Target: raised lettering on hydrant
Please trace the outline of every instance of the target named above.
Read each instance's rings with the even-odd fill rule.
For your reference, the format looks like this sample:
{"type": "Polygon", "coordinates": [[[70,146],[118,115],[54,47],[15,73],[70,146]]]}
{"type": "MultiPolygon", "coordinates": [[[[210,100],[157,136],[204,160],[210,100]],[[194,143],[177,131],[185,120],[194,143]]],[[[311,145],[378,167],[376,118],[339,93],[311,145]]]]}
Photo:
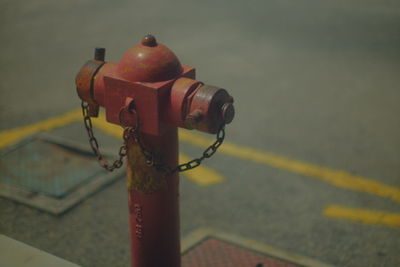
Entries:
{"type": "Polygon", "coordinates": [[[127,176],[130,218],[132,258],[132,266],[139,267],[165,266],[180,267],[179,218],[179,177],[177,173],[195,168],[205,159],[211,157],[222,143],[225,136],[224,126],[233,120],[234,115],[233,98],[222,88],[203,84],[195,79],[195,68],[181,64],[173,52],[165,46],[157,42],[154,36],[146,35],[139,44],[131,48],[124,54],[119,62],[105,62],[105,49],[96,47],[94,60],[89,60],[81,69],[76,78],[77,93],[81,99],[85,125],[89,135],[90,144],[101,165],[109,171],[121,167],[123,158],[127,155],[127,176]],[[105,109],[106,118],[108,122],[120,125],[124,128],[123,141],[118,158],[111,164],[106,161],[100,153],[99,146],[92,129],[91,118],[98,116],[100,106],[105,109]],[[199,130],[217,135],[216,141],[207,148],[200,157],[178,166],[178,148],[177,127],[199,130]]]}

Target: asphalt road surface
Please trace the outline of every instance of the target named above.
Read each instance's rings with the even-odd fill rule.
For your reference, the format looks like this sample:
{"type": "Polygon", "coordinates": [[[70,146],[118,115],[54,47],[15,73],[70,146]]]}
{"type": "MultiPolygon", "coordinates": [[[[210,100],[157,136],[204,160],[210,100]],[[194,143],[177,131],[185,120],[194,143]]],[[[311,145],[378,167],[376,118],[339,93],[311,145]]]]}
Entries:
{"type": "MultiPolygon", "coordinates": [[[[400,266],[400,118],[400,5],[398,1],[341,1],[159,1],[96,1],[2,0],[0,4],[0,131],[5,131],[63,114],[78,107],[79,101],[74,88],[74,76],[84,62],[92,57],[94,46],[106,47],[106,61],[117,61],[126,49],[138,43],[144,34],[151,33],[175,52],[182,63],[196,67],[198,80],[224,87],[235,97],[236,118],[227,128],[227,141],[237,146],[232,153],[219,153],[205,165],[223,177],[223,181],[205,186],[183,176],[181,182],[181,231],[183,237],[200,227],[210,227],[270,245],[285,251],[303,255],[329,264],[341,266],[400,266]],[[261,152],[259,160],[243,155],[243,148],[261,152]],[[278,164],[274,160],[281,156],[285,159],[278,164]]],[[[129,266],[129,244],[125,180],[119,180],[58,218],[0,197],[0,233],[29,244],[83,266],[129,266]]],[[[85,142],[85,133],[80,123],[72,123],[63,130],[54,129],[53,133],[85,142]]],[[[196,156],[203,149],[182,141],[181,151],[190,156],[196,156]]],[[[119,139],[99,133],[106,147],[115,150],[119,139]]]]}

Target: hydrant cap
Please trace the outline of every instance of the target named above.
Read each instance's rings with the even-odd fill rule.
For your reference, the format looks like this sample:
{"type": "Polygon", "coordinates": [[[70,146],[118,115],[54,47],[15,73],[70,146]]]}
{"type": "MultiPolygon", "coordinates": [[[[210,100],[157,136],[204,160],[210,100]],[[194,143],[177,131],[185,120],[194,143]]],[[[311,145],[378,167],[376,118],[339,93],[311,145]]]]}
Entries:
{"type": "Polygon", "coordinates": [[[176,55],[168,48],[162,44],[156,42],[156,39],[151,35],[147,35],[143,38],[141,43],[129,49],[123,56],[119,65],[119,69],[122,77],[127,80],[134,82],[157,82],[164,81],[176,78],[182,73],[183,69],[176,55]]]}

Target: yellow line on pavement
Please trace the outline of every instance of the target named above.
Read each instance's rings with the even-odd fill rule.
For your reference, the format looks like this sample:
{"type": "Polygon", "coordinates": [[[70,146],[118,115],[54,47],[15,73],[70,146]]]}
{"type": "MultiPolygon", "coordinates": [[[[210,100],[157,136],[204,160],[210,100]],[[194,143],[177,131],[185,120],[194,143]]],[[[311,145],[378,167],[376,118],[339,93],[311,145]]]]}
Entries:
{"type": "Polygon", "coordinates": [[[400,227],[400,214],[378,211],[362,209],[350,208],[342,206],[334,205],[330,205],[324,209],[323,213],[324,215],[332,218],[349,220],[362,223],[369,224],[383,225],[387,226],[396,227],[400,227]]]}
{"type": "MultiPolygon", "coordinates": [[[[301,161],[292,159],[285,157],[247,147],[236,145],[225,141],[219,150],[222,153],[263,164],[277,168],[319,179],[335,186],[361,192],[377,195],[381,197],[389,198],[400,203],[400,188],[386,185],[366,178],[343,171],[319,166],[301,161]]],[[[213,141],[213,139],[204,137],[186,130],[181,130],[179,133],[180,140],[204,148],[210,145],[213,141]]]]}
{"type": "MultiPolygon", "coordinates": [[[[285,170],[315,178],[322,180],[332,185],[339,187],[372,194],[392,199],[400,203],[400,188],[386,185],[366,178],[343,171],[320,166],[262,151],[247,147],[237,145],[226,142],[220,148],[220,152],[233,156],[285,170]]],[[[30,135],[38,132],[51,130],[55,128],[64,126],[75,121],[81,120],[81,114],[79,109],[54,117],[29,125],[13,129],[0,132],[0,149],[30,135]]],[[[186,130],[179,130],[180,140],[204,148],[213,142],[213,139],[204,137],[186,130]]],[[[99,122],[103,121],[103,125],[102,130],[112,135],[121,137],[122,131],[120,127],[106,123],[103,118],[93,120],[95,125],[99,127],[99,122]]],[[[218,182],[222,181],[222,176],[214,176],[213,181],[218,182]]],[[[194,171],[186,173],[189,175],[194,175],[194,171]]],[[[212,172],[207,172],[210,177],[212,176],[212,172]]],[[[205,169],[199,169],[205,171],[208,169],[203,167],[205,169]]],[[[199,179],[193,178],[194,181],[199,179]]]]}
{"type": "MultiPolygon", "coordinates": [[[[197,184],[202,186],[206,186],[214,184],[224,182],[224,177],[215,171],[211,169],[204,166],[198,166],[197,168],[183,173],[185,176],[197,184]]],[[[122,139],[122,134],[123,130],[120,126],[106,122],[104,117],[100,116],[100,118],[92,120],[94,126],[99,129],[108,134],[116,137],[122,139]]],[[[190,160],[190,158],[184,154],[180,152],[179,157],[180,163],[186,162],[190,160]]]]}
{"type": "Polygon", "coordinates": [[[0,148],[4,147],[17,142],[22,139],[28,136],[42,131],[46,131],[51,130],[58,127],[61,127],[77,120],[82,117],[80,109],[77,109],[59,116],[49,118],[45,120],[32,124],[25,126],[20,127],[13,129],[0,132],[0,148]]]}
{"type": "MultiPolygon", "coordinates": [[[[212,169],[205,166],[198,166],[197,168],[183,173],[185,175],[191,180],[196,183],[203,186],[206,186],[214,184],[223,182],[224,181],[224,177],[217,172],[212,169]]],[[[180,152],[179,156],[179,160],[180,164],[185,163],[183,162],[187,162],[192,159],[180,152]]]]}

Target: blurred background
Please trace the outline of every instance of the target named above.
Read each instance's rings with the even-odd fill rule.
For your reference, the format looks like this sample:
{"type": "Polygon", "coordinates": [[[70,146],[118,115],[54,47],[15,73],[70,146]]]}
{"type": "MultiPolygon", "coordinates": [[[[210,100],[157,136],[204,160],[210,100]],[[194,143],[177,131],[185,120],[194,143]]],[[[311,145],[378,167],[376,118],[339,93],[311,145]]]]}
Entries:
{"type": "MultiPolygon", "coordinates": [[[[338,266],[400,266],[400,260],[400,137],[400,2],[387,0],[305,1],[276,0],[270,1],[128,1],[82,0],[60,1],[38,0],[1,0],[0,5],[0,129],[2,134],[79,108],[80,102],[74,87],[75,75],[86,60],[93,58],[94,47],[106,47],[106,61],[118,61],[126,50],[140,41],[143,35],[150,33],[175,52],[181,63],[196,67],[198,80],[226,88],[235,99],[236,117],[227,128],[227,142],[260,153],[265,160],[256,160],[236,154],[218,153],[204,165],[221,178],[215,183],[202,185],[184,175],[181,180],[181,229],[182,237],[201,227],[211,227],[248,238],[284,250],[338,266]],[[274,159],[284,160],[275,164],[274,159]]],[[[120,179],[61,216],[55,216],[0,197],[0,233],[84,266],[129,266],[128,212],[125,180],[120,179]]],[[[87,145],[83,125],[78,121],[57,129],[52,129],[52,133],[87,145]]],[[[121,140],[99,131],[98,135],[105,150],[116,151],[121,140]]],[[[181,151],[192,158],[203,150],[186,141],[181,143],[181,151]]]]}

